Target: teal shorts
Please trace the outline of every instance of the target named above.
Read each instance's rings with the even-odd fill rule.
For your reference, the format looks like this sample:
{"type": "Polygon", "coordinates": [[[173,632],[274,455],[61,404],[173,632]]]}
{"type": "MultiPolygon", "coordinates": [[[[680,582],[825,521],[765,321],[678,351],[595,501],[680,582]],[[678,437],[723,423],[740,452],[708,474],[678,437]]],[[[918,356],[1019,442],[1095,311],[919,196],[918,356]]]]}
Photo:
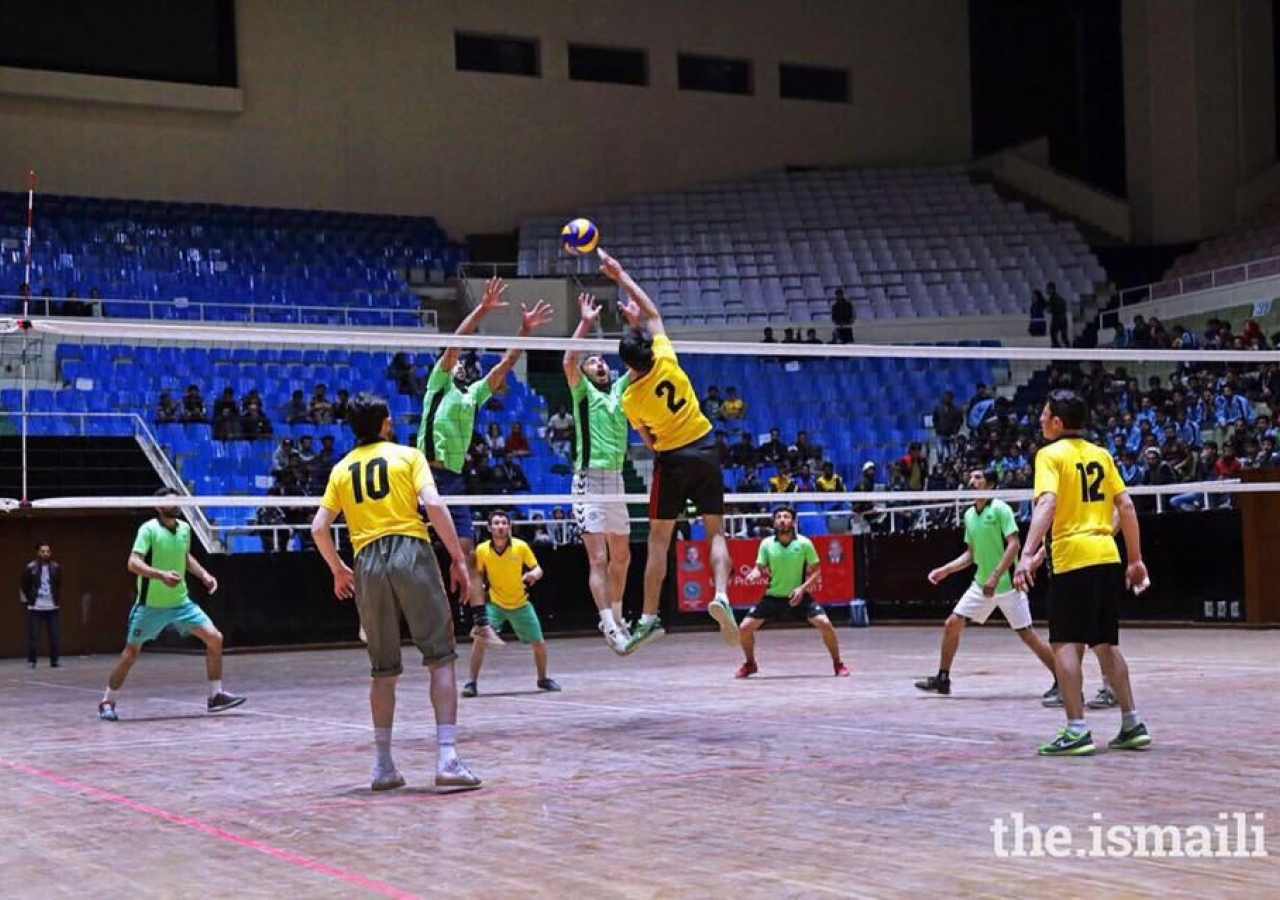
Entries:
{"type": "Polygon", "coordinates": [[[500,632],[505,624],[509,622],[520,642],[528,644],[542,642],[544,638],[539,619],[531,603],[527,603],[515,609],[506,609],[488,601],[487,610],[490,623],[496,632],[500,632]]]}
{"type": "Polygon", "coordinates": [[[154,640],[166,627],[172,626],[180,635],[185,635],[197,628],[214,626],[212,621],[198,605],[189,599],[175,607],[161,607],[145,606],[135,603],[131,611],[128,623],[126,639],[126,643],[140,645],[154,640]]]}

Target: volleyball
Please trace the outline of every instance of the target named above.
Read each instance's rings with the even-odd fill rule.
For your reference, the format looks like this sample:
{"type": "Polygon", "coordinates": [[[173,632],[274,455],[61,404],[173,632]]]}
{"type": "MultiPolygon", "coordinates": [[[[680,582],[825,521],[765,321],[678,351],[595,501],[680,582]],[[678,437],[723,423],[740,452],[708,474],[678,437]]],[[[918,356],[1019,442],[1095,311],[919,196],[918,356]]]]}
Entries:
{"type": "Polygon", "coordinates": [[[566,223],[561,232],[561,240],[563,249],[571,255],[583,255],[591,253],[598,246],[600,237],[598,228],[593,222],[585,218],[577,218],[566,223]]]}

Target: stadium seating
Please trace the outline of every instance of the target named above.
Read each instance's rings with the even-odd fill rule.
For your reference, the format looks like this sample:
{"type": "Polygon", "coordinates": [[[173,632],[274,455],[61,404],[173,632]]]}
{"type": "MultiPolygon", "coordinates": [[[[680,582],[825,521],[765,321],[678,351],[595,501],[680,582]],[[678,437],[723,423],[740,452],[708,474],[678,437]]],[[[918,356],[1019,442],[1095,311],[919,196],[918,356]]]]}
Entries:
{"type": "MultiPolygon", "coordinates": [[[[404,274],[413,268],[453,276],[465,254],[430,218],[143,201],[112,200],[44,195],[38,199],[36,238],[32,250],[32,296],[48,289],[59,299],[72,289],[83,299],[95,288],[105,300],[101,310],[106,316],[196,320],[319,323],[349,322],[356,325],[411,326],[418,324],[419,298],[408,290],[404,274]]],[[[0,293],[16,293],[22,280],[25,196],[0,193],[0,293]]]]}
{"type": "MultiPolygon", "coordinates": [[[[926,169],[777,172],[742,181],[711,183],[687,191],[644,195],[628,201],[573,211],[592,218],[601,230],[602,244],[621,259],[650,292],[672,322],[697,325],[829,321],[832,291],[843,286],[860,319],[1026,313],[1031,291],[1053,280],[1069,302],[1091,292],[1106,275],[1075,227],[1001,198],[990,185],[974,183],[962,169],[926,169]]],[[[520,231],[519,270],[522,275],[594,271],[594,258],[568,259],[559,249],[560,217],[526,219],[520,231]]]]}

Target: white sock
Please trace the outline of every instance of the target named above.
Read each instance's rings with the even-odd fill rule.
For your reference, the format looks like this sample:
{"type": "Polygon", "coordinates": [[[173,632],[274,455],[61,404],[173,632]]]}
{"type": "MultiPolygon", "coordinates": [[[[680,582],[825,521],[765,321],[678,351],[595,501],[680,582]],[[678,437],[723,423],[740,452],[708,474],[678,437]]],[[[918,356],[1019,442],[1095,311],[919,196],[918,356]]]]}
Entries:
{"type": "Polygon", "coordinates": [[[640,620],[640,625],[650,625],[654,623],[658,620],[658,616],[655,614],[651,614],[643,613],[640,620]]]}
{"type": "Polygon", "coordinates": [[[599,612],[600,619],[606,634],[617,629],[614,613],[610,610],[606,609],[599,612]]]}
{"type": "Polygon", "coordinates": [[[394,765],[391,753],[392,727],[382,728],[375,727],[374,732],[376,763],[377,768],[383,772],[389,772],[394,769],[394,765]]]}
{"type": "Polygon", "coordinates": [[[727,593],[721,592],[717,592],[715,595],[715,601],[721,601],[728,602],[728,598],[727,593]]]}
{"type": "Polygon", "coordinates": [[[612,614],[615,620],[620,623],[624,622],[623,611],[623,605],[621,600],[615,601],[610,604],[612,614]]]}
{"type": "Polygon", "coordinates": [[[1122,712],[1122,724],[1125,729],[1133,728],[1138,725],[1141,721],[1136,709],[1126,712],[1122,712]]]}
{"type": "Polygon", "coordinates": [[[445,766],[457,759],[456,742],[456,724],[439,724],[437,730],[438,766],[445,766]]]}
{"type": "Polygon", "coordinates": [[[103,702],[115,702],[118,695],[118,689],[113,689],[108,686],[104,693],[103,702]]]}
{"type": "Polygon", "coordinates": [[[220,679],[211,679],[209,682],[209,697],[215,697],[223,691],[222,682],[220,679]]]}
{"type": "Polygon", "coordinates": [[[1078,735],[1083,734],[1088,731],[1085,719],[1078,720],[1068,720],[1067,726],[1069,732],[1078,735]]]}

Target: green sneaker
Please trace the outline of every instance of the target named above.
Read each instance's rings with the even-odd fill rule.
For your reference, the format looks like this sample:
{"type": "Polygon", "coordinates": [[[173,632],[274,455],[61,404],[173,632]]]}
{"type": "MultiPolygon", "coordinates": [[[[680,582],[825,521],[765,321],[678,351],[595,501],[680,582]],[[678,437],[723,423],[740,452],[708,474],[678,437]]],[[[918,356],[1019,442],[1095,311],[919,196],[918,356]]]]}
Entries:
{"type": "Polygon", "coordinates": [[[708,613],[718,625],[722,639],[730,646],[737,647],[741,645],[740,629],[733,610],[727,598],[723,596],[717,596],[708,606],[708,613]]]}
{"type": "Polygon", "coordinates": [[[1046,756],[1080,756],[1093,754],[1096,748],[1091,733],[1087,731],[1081,734],[1071,733],[1067,727],[1063,727],[1059,732],[1055,740],[1038,748],[1039,755],[1046,756]]]}
{"type": "Polygon", "coordinates": [[[1109,749],[1122,750],[1141,750],[1146,748],[1151,744],[1152,740],[1144,723],[1139,723],[1131,728],[1122,728],[1115,738],[1111,739],[1108,743],[1109,749]]]}
{"type": "Polygon", "coordinates": [[[665,632],[661,625],[660,620],[656,619],[650,623],[638,622],[632,630],[624,651],[624,655],[629,655],[645,644],[663,636],[665,632]]]}

